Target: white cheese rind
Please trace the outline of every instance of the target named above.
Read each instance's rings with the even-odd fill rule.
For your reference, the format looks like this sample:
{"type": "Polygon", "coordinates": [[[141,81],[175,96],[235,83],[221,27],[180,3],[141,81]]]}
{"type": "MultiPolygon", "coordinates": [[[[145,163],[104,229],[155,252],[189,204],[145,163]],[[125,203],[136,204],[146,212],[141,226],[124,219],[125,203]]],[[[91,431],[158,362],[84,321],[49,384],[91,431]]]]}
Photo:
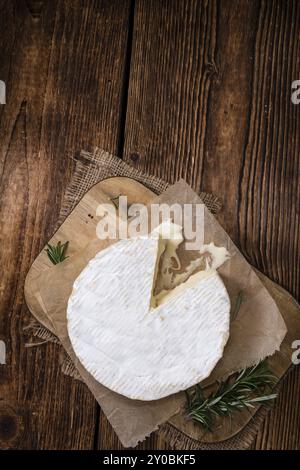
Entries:
{"type": "Polygon", "coordinates": [[[73,291],[68,303],[67,315],[69,336],[74,350],[81,363],[99,382],[118,393],[133,399],[144,400],[155,400],[186,389],[208,377],[222,355],[229,333],[230,302],[225,286],[216,271],[198,282],[188,282],[186,288],[174,293],[169,299],[152,310],[150,305],[158,248],[158,238],[141,238],[132,240],[123,240],[98,253],[75,281],[73,291]]]}

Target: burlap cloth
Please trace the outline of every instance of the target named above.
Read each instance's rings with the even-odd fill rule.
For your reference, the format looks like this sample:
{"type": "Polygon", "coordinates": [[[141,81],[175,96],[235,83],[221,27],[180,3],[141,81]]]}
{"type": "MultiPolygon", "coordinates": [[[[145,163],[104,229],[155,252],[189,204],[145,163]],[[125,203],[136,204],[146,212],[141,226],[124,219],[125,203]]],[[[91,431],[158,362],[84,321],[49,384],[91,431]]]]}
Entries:
{"type": "MultiPolygon", "coordinates": [[[[130,177],[143,184],[157,195],[168,189],[169,183],[157,177],[149,175],[131,167],[119,158],[101,149],[96,149],[93,153],[83,151],[74,161],[75,166],[73,176],[66,190],[56,228],[58,228],[87,191],[95,184],[105,179],[116,176],[130,177]]],[[[269,409],[269,406],[262,406],[244,429],[230,439],[213,444],[209,444],[197,441],[186,435],[169,423],[162,424],[157,432],[174,448],[185,450],[201,449],[205,450],[214,449],[218,450],[245,449],[250,447],[269,409]]],[[[26,342],[27,347],[39,346],[47,342],[59,343],[59,339],[35,320],[25,327],[26,334],[39,339],[39,342],[26,342]]],[[[80,381],[80,377],[69,357],[61,350],[61,369],[64,374],[80,381]]],[[[200,191],[199,195],[208,208],[214,213],[218,213],[222,206],[221,201],[217,196],[200,191]]]]}

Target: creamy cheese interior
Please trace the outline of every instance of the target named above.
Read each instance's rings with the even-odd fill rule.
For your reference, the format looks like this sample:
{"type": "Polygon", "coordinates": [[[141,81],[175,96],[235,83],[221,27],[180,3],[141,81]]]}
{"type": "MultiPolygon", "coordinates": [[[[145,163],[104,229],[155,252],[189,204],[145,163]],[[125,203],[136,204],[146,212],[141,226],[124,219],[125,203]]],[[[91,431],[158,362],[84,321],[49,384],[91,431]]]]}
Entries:
{"type": "MultiPolygon", "coordinates": [[[[159,225],[152,233],[152,236],[159,238],[158,249],[155,272],[153,283],[151,300],[150,304],[151,308],[155,308],[158,304],[158,296],[154,294],[156,287],[156,283],[159,272],[166,276],[170,269],[180,269],[181,265],[177,252],[178,246],[183,242],[182,227],[168,220],[159,225]],[[173,265],[175,260],[175,266],[173,265]]],[[[160,292],[159,296],[163,295],[160,292]]]]}
{"type": "Polygon", "coordinates": [[[195,286],[201,280],[213,275],[218,268],[229,258],[229,251],[224,247],[218,247],[212,242],[209,244],[203,244],[199,251],[199,257],[191,261],[183,272],[178,272],[181,268],[181,263],[177,251],[178,247],[185,240],[182,233],[183,227],[168,220],[164,222],[160,225],[152,232],[153,236],[159,236],[159,241],[158,252],[150,306],[154,308],[164,303],[173,297],[181,293],[187,288],[195,286]],[[204,264],[205,268],[199,271],[200,266],[204,264]],[[160,274],[159,285],[157,285],[158,274],[160,274]]]}

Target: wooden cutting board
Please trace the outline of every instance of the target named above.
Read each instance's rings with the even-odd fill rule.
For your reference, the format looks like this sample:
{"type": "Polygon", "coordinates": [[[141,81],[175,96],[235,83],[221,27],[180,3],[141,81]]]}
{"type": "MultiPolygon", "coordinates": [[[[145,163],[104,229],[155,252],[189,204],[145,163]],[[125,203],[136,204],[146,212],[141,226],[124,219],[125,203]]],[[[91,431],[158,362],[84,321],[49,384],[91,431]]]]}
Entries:
{"type": "MultiPolygon", "coordinates": [[[[121,195],[126,195],[128,199],[128,205],[135,203],[148,204],[155,194],[141,184],[132,179],[123,177],[114,177],[103,181],[97,184],[89,190],[49,241],[50,244],[55,244],[59,241],[64,242],[68,240],[70,242],[67,255],[71,256],[86,246],[91,240],[96,238],[96,226],[99,220],[96,216],[96,211],[99,204],[110,204],[112,209],[111,216],[115,217],[115,206],[113,200],[121,195]]],[[[279,380],[284,375],[291,365],[291,358],[293,353],[292,344],[294,339],[300,339],[300,307],[292,297],[283,289],[260,273],[257,274],[275,300],[287,325],[288,333],[285,338],[280,351],[269,359],[269,364],[279,380]]],[[[170,420],[171,424],[184,434],[196,440],[204,442],[218,442],[226,440],[240,432],[249,422],[256,410],[252,412],[239,412],[235,414],[233,419],[221,419],[212,433],[204,433],[198,425],[184,419],[178,415],[170,420]]],[[[49,269],[52,265],[44,249],[43,249],[32,265],[25,282],[25,299],[31,312],[39,322],[55,333],[54,329],[49,319],[45,314],[36,300],[36,279],[44,270],[49,269]]]]}

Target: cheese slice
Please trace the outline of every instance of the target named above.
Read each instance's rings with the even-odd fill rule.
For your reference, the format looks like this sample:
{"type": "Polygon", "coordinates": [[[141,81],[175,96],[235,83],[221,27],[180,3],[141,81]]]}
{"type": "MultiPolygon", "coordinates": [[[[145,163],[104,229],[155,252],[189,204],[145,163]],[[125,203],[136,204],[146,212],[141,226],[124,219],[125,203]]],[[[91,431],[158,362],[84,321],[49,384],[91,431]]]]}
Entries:
{"type": "Polygon", "coordinates": [[[212,269],[194,274],[186,281],[173,289],[160,299],[153,308],[153,293],[158,261],[158,255],[162,253],[160,236],[156,234],[147,238],[125,239],[98,253],[89,263],[76,280],[68,303],[67,314],[69,336],[74,350],[81,363],[95,379],[110,389],[129,398],[141,400],[155,400],[186,389],[208,377],[221,357],[229,335],[230,301],[225,287],[216,270],[212,269]]]}

